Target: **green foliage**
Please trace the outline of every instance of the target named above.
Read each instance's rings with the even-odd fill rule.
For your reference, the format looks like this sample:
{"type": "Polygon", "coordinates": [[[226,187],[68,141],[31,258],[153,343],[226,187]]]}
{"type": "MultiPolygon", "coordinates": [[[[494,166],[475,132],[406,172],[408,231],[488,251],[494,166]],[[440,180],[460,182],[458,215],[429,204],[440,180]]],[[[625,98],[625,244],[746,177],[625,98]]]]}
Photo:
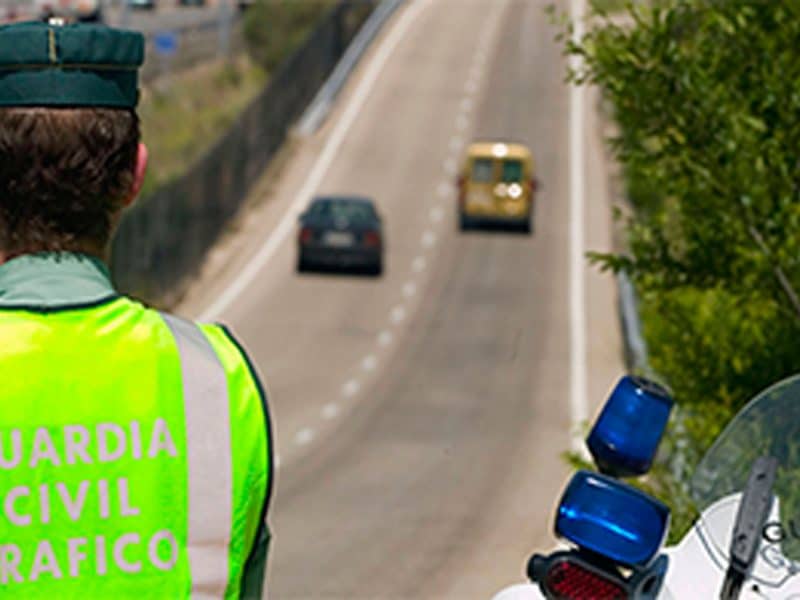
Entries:
{"type": "Polygon", "coordinates": [[[781,268],[791,282],[800,280],[800,238],[796,234],[800,221],[797,182],[800,172],[800,91],[797,87],[800,65],[795,56],[795,43],[800,33],[800,5],[791,2],[725,3],[689,0],[672,2],[668,8],[630,7],[633,27],[607,24],[591,32],[580,47],[572,48],[586,58],[587,69],[573,76],[600,84],[613,104],[622,131],[613,146],[630,174],[649,183],[664,201],[660,210],[637,214],[630,225],[633,259],[630,265],[633,277],[646,278],[646,288],[666,290],[687,285],[706,289],[720,287],[740,291],[744,288],[770,294],[788,314],[798,318],[798,311],[776,277],[775,268],[781,268]]]}
{"type": "Polygon", "coordinates": [[[777,303],[767,296],[735,294],[721,289],[706,290],[687,287],[668,291],[648,291],[643,295],[641,304],[646,338],[658,343],[651,355],[652,366],[659,373],[682,374],[680,378],[670,376],[670,386],[685,411],[720,411],[719,418],[738,410],[755,393],[789,373],[798,366],[798,356],[792,340],[798,335],[798,328],[794,321],[786,318],[778,309],[777,303]]]}
{"type": "Polygon", "coordinates": [[[244,25],[244,35],[247,51],[253,60],[268,72],[272,72],[292,51],[299,47],[318,21],[333,4],[332,0],[305,0],[301,2],[294,0],[258,0],[245,12],[244,25]]]}
{"type": "Polygon", "coordinates": [[[624,219],[630,250],[623,254],[593,254],[590,258],[606,270],[627,270],[642,295],[642,311],[653,368],[669,381],[679,404],[679,427],[670,430],[665,458],[645,483],[673,505],[674,535],[680,535],[694,516],[686,492],[687,477],[696,461],[733,414],[751,397],[776,380],[800,369],[800,356],[794,344],[800,329],[800,92],[800,68],[796,48],[800,33],[800,4],[791,0],[716,1],[712,0],[664,0],[655,4],[628,4],[627,19],[610,19],[596,11],[591,29],[579,45],[566,41],[568,52],[584,57],[584,69],[570,74],[573,82],[599,84],[612,107],[621,133],[610,142],[625,171],[633,212],[624,219]]]}
{"type": "Polygon", "coordinates": [[[590,0],[589,3],[591,9],[597,13],[603,14],[610,13],[617,13],[624,10],[635,2],[632,0],[590,0]]]}
{"type": "Polygon", "coordinates": [[[761,389],[798,369],[798,355],[791,341],[798,334],[796,323],[782,314],[770,298],[734,294],[720,289],[706,290],[687,287],[668,291],[649,291],[644,294],[640,304],[646,337],[651,347],[651,367],[668,378],[679,405],[679,413],[668,430],[662,460],[650,475],[650,490],[668,500],[674,510],[670,542],[676,542],[691,524],[695,513],[689,500],[687,484],[696,463],[736,412],[761,389]]]}

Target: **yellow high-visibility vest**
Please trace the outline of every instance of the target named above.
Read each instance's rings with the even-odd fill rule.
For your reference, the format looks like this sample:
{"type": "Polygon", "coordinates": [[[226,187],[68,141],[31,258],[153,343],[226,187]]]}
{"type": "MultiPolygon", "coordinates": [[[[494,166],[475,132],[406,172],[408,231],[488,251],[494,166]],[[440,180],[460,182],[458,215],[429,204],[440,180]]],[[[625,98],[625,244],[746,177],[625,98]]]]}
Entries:
{"type": "Polygon", "coordinates": [[[0,310],[0,598],[239,598],[261,540],[267,535],[265,514],[272,483],[270,426],[263,391],[242,350],[222,327],[197,325],[149,309],[121,296],[92,306],[40,311],[18,307],[0,310]]]}

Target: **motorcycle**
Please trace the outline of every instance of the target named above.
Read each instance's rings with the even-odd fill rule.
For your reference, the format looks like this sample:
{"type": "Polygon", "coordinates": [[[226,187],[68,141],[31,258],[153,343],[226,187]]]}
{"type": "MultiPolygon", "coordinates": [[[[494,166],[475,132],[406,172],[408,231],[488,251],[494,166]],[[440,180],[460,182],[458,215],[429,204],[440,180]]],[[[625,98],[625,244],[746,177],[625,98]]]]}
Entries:
{"type": "Polygon", "coordinates": [[[599,472],[579,471],[567,485],[557,510],[555,532],[568,546],[547,555],[534,554],[528,562],[527,573],[531,583],[514,585],[498,593],[493,600],[679,600],[699,598],[800,600],[800,531],[800,374],[773,385],[756,396],[729,423],[698,464],[690,482],[690,493],[700,516],[677,546],[663,548],[669,526],[669,510],[662,502],[621,481],[623,477],[643,476],[650,468],[674,404],[666,389],[644,378],[625,376],[620,380],[601,411],[587,438],[587,445],[599,472]]]}

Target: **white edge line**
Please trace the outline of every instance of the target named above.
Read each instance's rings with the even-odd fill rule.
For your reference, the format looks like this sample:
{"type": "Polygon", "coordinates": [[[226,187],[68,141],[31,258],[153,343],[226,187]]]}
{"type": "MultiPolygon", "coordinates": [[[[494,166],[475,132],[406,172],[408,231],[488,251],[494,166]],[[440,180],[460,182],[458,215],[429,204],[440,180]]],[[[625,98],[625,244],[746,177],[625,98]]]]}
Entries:
{"type": "MultiPolygon", "coordinates": [[[[571,446],[574,451],[585,451],[579,427],[588,419],[587,384],[586,327],[584,273],[584,91],[582,86],[570,85],[570,107],[569,130],[570,152],[570,333],[570,371],[571,381],[570,406],[572,430],[571,435],[571,446]]],[[[571,0],[571,17],[574,24],[573,39],[578,42],[583,36],[584,30],[582,19],[585,13],[585,0],[571,0]]],[[[582,67],[580,56],[570,56],[570,65],[573,69],[582,67]]]]}
{"type": "Polygon", "coordinates": [[[293,228],[297,216],[321,183],[349,130],[359,115],[375,83],[381,74],[386,62],[415,19],[431,0],[421,0],[410,5],[384,40],[354,92],[350,103],[330,136],[304,184],[287,210],[277,226],[256,253],[213,303],[204,310],[197,320],[206,322],[215,320],[243,293],[274,254],[293,228]]]}

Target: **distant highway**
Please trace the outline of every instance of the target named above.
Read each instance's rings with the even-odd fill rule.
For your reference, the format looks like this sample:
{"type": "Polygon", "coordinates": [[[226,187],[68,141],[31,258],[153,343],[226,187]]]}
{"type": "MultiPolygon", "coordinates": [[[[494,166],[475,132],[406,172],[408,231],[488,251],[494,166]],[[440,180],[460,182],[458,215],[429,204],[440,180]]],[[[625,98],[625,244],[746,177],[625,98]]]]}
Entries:
{"type": "MultiPolygon", "coordinates": [[[[156,8],[152,10],[129,8],[127,12],[127,27],[141,31],[146,34],[165,29],[180,29],[216,23],[220,17],[221,9],[216,3],[201,7],[195,6],[181,6],[171,3],[167,4],[156,0],[156,8]]],[[[37,11],[33,0],[0,0],[0,19],[6,18],[8,14],[13,14],[17,20],[37,18],[37,11]]],[[[117,27],[121,26],[124,18],[121,0],[113,3],[103,2],[103,17],[106,24],[117,27]]],[[[231,0],[230,13],[234,19],[240,17],[236,2],[231,0]]]]}
{"type": "MultiPolygon", "coordinates": [[[[220,10],[219,6],[194,7],[164,6],[152,11],[146,10],[129,8],[127,28],[138,30],[146,34],[162,30],[180,29],[217,23],[220,17],[220,10]]],[[[121,26],[123,15],[120,7],[106,9],[104,15],[105,22],[112,26],[121,26]]],[[[231,9],[232,18],[238,17],[238,12],[234,4],[231,9]]]]}
{"type": "MultiPolygon", "coordinates": [[[[169,71],[173,73],[219,57],[221,49],[221,24],[223,16],[220,6],[212,5],[201,7],[192,6],[159,5],[153,10],[129,8],[126,16],[119,6],[107,8],[104,12],[104,22],[111,26],[133,29],[142,32],[147,39],[145,64],[141,75],[142,81],[146,85],[164,73],[164,65],[154,43],[156,34],[160,32],[172,32],[177,34],[176,53],[168,59],[169,71]]],[[[229,47],[236,51],[242,48],[241,14],[237,7],[237,2],[231,1],[228,16],[231,29],[228,38],[229,47]]]]}

